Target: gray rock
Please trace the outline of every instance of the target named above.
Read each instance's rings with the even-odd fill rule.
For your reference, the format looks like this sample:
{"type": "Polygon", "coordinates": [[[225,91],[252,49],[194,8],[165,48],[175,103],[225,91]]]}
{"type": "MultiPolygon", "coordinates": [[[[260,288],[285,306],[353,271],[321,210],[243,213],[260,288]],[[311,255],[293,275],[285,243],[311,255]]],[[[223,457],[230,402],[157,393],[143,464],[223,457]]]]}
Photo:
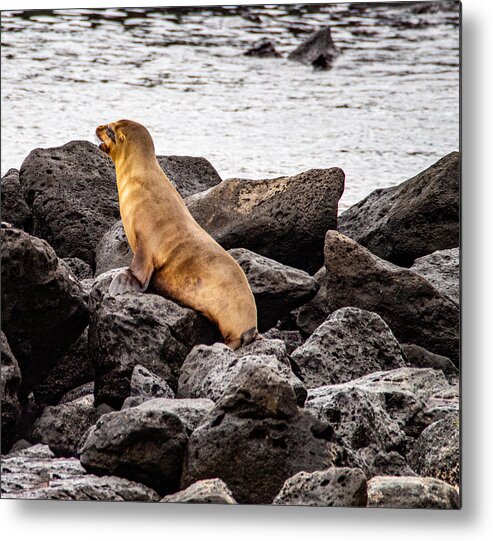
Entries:
{"type": "Polygon", "coordinates": [[[460,442],[459,419],[457,414],[452,413],[432,424],[422,432],[408,455],[408,459],[410,464],[416,472],[423,476],[435,477],[444,481],[453,486],[458,486],[460,478],[460,442]]]}
{"type": "Polygon", "coordinates": [[[317,69],[331,69],[334,59],[338,56],[339,52],[332,39],[330,27],[328,26],[315,32],[294,50],[288,55],[288,59],[310,65],[317,69]]]}
{"type": "Polygon", "coordinates": [[[87,474],[77,459],[73,458],[56,458],[46,445],[36,445],[2,457],[2,498],[71,500],[124,501],[156,501],[160,498],[152,489],[119,477],[99,477],[87,474]]]}
{"type": "Polygon", "coordinates": [[[160,398],[149,399],[142,401],[143,397],[130,397],[125,400],[122,410],[131,407],[137,407],[141,410],[148,411],[165,411],[177,416],[180,419],[188,433],[190,433],[197,428],[204,418],[206,414],[210,412],[214,405],[212,400],[204,398],[184,398],[180,399],[160,398]]]}
{"type": "Polygon", "coordinates": [[[286,480],[280,492],[272,502],[276,505],[295,505],[337,507],[367,507],[367,480],[363,470],[355,468],[339,468],[335,467],[322,471],[316,471],[311,473],[301,472],[286,480]]]}
{"type": "Polygon", "coordinates": [[[411,509],[460,509],[460,498],[457,490],[443,481],[431,478],[421,477],[383,477],[379,476],[371,479],[368,483],[368,507],[411,509]]]}
{"type": "Polygon", "coordinates": [[[402,354],[401,348],[390,329],[378,314],[356,308],[346,307],[335,311],[322,323],[302,346],[293,352],[292,357],[301,370],[303,382],[307,388],[314,388],[329,384],[342,383],[376,371],[387,370],[404,366],[406,362],[402,354]]]}
{"type": "Polygon", "coordinates": [[[73,343],[65,354],[39,383],[35,385],[33,390],[37,403],[45,405],[56,405],[60,400],[63,395],[78,387],[94,381],[94,368],[88,352],[88,328],[86,328],[76,341],[73,343]]]}
{"type": "Polygon", "coordinates": [[[367,248],[379,257],[405,267],[410,267],[415,259],[436,251],[455,247],[459,245],[459,199],[460,177],[460,153],[452,152],[421,173],[397,186],[376,190],[364,199],[343,213],[339,219],[338,230],[367,248]]]}
{"type": "Polygon", "coordinates": [[[36,421],[33,428],[33,436],[35,441],[40,443],[47,444],[52,452],[57,456],[77,456],[79,444],[86,431],[95,424],[100,415],[94,406],[94,400],[93,395],[87,395],[71,402],[67,402],[56,406],[49,406],[45,408],[42,414],[36,421]]]}
{"type": "Polygon", "coordinates": [[[0,373],[1,377],[1,436],[2,452],[8,451],[15,440],[17,422],[21,412],[21,408],[18,397],[18,393],[21,383],[21,373],[17,362],[9,346],[6,336],[0,330],[1,342],[1,369],[0,373]]]}
{"type": "Polygon", "coordinates": [[[59,404],[62,404],[76,400],[83,397],[87,395],[94,395],[94,381],[86,383],[75,388],[69,391],[60,398],[59,404]]]}
{"type": "Polygon", "coordinates": [[[453,301],[442,295],[427,280],[407,269],[397,267],[379,258],[349,238],[335,231],[327,231],[325,243],[325,270],[319,276],[321,287],[315,298],[300,309],[297,320],[298,327],[309,335],[331,312],[346,306],[352,306],[378,313],[391,329],[399,342],[416,344],[434,353],[449,357],[457,366],[459,362],[459,308],[453,301]]]}
{"type": "Polygon", "coordinates": [[[283,177],[265,180],[251,180],[229,179],[206,191],[189,197],[186,202],[191,214],[210,235],[226,249],[242,247],[290,266],[312,272],[316,271],[322,263],[322,245],[325,232],[336,227],[338,202],[344,190],[344,172],[337,168],[312,170],[290,177],[283,177]]]}
{"type": "Polygon", "coordinates": [[[247,364],[236,377],[217,404],[204,421],[191,435],[187,449],[182,478],[182,489],[201,479],[220,478],[225,482],[239,503],[270,503],[281,488],[285,480],[300,471],[310,472],[334,466],[351,465],[347,453],[339,444],[329,425],[317,422],[307,411],[297,409],[294,392],[288,383],[267,367],[259,368],[247,364]]]}
{"type": "Polygon", "coordinates": [[[78,280],[90,279],[93,277],[93,273],[92,269],[90,265],[84,261],[76,257],[68,257],[61,260],[66,263],[70,270],[78,280]]]}
{"type": "Polygon", "coordinates": [[[165,503],[197,503],[220,504],[235,504],[237,503],[227,485],[219,478],[197,481],[184,490],[168,496],[164,497],[161,501],[165,503]]]}
{"type": "Polygon", "coordinates": [[[421,257],[415,260],[411,270],[424,277],[441,293],[459,304],[460,290],[459,276],[460,270],[460,258],[459,247],[437,251],[429,255],[421,257]]]}
{"type": "Polygon", "coordinates": [[[80,453],[80,462],[88,472],[100,475],[117,475],[147,485],[162,494],[174,493],[179,487],[179,482],[187,439],[186,431],[179,417],[161,408],[151,409],[136,407],[103,415],[89,431],[80,453]]]}
{"type": "Polygon", "coordinates": [[[195,311],[182,307],[160,296],[152,294],[130,293],[113,298],[104,297],[93,310],[89,331],[89,353],[95,365],[95,396],[97,404],[106,403],[115,408],[120,408],[125,398],[131,395],[130,385],[132,374],[136,365],[141,365],[176,389],[181,365],[194,344],[208,342],[212,325],[195,311]]]}
{"type": "Polygon", "coordinates": [[[23,196],[19,179],[19,172],[15,169],[10,169],[1,179],[0,191],[1,195],[1,209],[2,221],[6,222],[18,228],[31,232],[32,226],[32,214],[23,196]]]}
{"type": "Polygon", "coordinates": [[[97,277],[113,269],[124,267],[129,265],[133,257],[133,253],[127,240],[121,219],[120,219],[112,225],[103,235],[95,248],[95,264],[96,266],[94,275],[97,277]]]}
{"type": "Polygon", "coordinates": [[[274,327],[262,334],[264,338],[269,340],[274,339],[278,339],[283,341],[285,345],[288,356],[296,349],[301,346],[304,342],[303,338],[298,330],[289,330],[281,329],[274,327]]]}
{"type": "Polygon", "coordinates": [[[402,350],[409,364],[414,367],[423,368],[432,368],[436,370],[442,370],[444,374],[450,377],[458,376],[459,372],[458,368],[454,365],[450,359],[446,357],[432,353],[421,347],[414,344],[401,344],[402,350]]]}
{"type": "Polygon", "coordinates": [[[157,376],[145,368],[144,366],[136,365],[133,370],[130,381],[130,397],[141,397],[146,399],[163,397],[161,398],[174,398],[175,394],[165,380],[157,376]]]}
{"type": "Polygon", "coordinates": [[[292,387],[300,406],[304,403],[306,396],[306,389],[300,380],[292,372],[283,342],[276,340],[260,340],[234,352],[223,344],[217,343],[211,346],[196,346],[186,358],[181,368],[178,384],[178,397],[207,398],[217,402],[230,384],[245,365],[251,365],[259,368],[268,367],[275,372],[292,387]]]}
{"type": "Polygon", "coordinates": [[[374,476],[404,476],[411,477],[417,475],[409,466],[405,457],[395,451],[386,452],[382,451],[377,453],[370,465],[370,470],[374,476]]]}
{"type": "Polygon", "coordinates": [[[44,241],[15,228],[1,229],[2,329],[8,340],[11,349],[18,362],[22,375],[21,400],[27,396],[34,385],[42,380],[82,332],[88,321],[88,315],[83,292],[80,284],[59,260],[51,247],[44,241]]]}
{"type": "Polygon", "coordinates": [[[245,273],[255,298],[258,314],[258,327],[261,333],[275,326],[279,320],[286,316],[294,309],[302,305],[313,298],[319,289],[318,283],[307,273],[301,270],[281,264],[275,261],[242,248],[229,250],[230,255],[239,263],[245,273]]]}
{"type": "Polygon", "coordinates": [[[272,41],[267,38],[262,38],[250,47],[244,54],[246,56],[256,57],[263,58],[271,57],[277,58],[283,56],[276,50],[272,41]]]}

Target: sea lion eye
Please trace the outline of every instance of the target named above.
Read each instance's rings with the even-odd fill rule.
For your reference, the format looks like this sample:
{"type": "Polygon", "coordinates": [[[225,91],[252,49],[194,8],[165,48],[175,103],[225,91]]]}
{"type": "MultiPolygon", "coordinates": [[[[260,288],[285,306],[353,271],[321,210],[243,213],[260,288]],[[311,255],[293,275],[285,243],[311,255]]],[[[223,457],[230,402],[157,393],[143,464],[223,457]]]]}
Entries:
{"type": "Polygon", "coordinates": [[[116,139],[115,132],[109,127],[107,127],[106,132],[107,136],[116,144],[116,139]]]}

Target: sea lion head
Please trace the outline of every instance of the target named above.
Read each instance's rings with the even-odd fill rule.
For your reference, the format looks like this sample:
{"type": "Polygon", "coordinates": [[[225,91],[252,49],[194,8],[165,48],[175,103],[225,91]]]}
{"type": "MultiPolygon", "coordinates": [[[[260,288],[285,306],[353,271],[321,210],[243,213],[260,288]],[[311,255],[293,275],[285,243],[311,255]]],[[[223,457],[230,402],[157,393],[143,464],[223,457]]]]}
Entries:
{"type": "Polygon", "coordinates": [[[152,152],[155,156],[154,146],[151,135],[144,126],[136,122],[129,120],[119,120],[112,123],[98,126],[96,130],[96,134],[101,143],[99,147],[102,151],[109,155],[115,164],[122,157],[127,157],[134,152],[139,154],[152,152]]]}

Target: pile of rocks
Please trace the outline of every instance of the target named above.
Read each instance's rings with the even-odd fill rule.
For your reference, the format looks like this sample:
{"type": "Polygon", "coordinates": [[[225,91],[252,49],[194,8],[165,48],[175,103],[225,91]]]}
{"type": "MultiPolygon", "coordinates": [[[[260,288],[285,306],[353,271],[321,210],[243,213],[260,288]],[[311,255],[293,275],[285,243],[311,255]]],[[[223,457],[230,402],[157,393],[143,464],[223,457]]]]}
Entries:
{"type": "Polygon", "coordinates": [[[32,151],[18,171],[10,170],[2,180],[2,285],[2,497],[27,498],[341,506],[459,508],[459,155],[454,152],[417,176],[396,187],[374,192],[338,218],[337,207],[345,185],[341,169],[311,170],[291,177],[263,180],[221,179],[204,158],[159,157],[160,163],[182,195],[194,218],[241,264],[255,296],[263,338],[234,352],[223,344],[214,326],[197,312],[152,293],[130,293],[114,298],[106,295],[112,276],[132,257],[119,218],[114,171],[107,157],[89,142],[73,142],[59,148],[32,151]]]}

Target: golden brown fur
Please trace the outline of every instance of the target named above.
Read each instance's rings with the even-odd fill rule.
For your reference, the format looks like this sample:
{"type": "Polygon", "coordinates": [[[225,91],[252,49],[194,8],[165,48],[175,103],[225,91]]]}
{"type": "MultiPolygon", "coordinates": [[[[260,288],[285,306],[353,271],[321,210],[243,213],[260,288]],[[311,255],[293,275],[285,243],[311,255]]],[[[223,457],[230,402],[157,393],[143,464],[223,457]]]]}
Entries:
{"type": "Polygon", "coordinates": [[[145,127],[133,121],[121,120],[97,128],[96,133],[102,143],[99,147],[109,155],[115,164],[121,216],[126,235],[134,255],[130,267],[114,278],[109,293],[116,294],[131,290],[145,291],[151,279],[154,287],[165,296],[178,301],[202,313],[217,325],[227,345],[234,349],[257,338],[257,317],[255,301],[243,270],[227,252],[199,226],[189,212],[183,200],[157,162],[152,138],[145,127]]]}

